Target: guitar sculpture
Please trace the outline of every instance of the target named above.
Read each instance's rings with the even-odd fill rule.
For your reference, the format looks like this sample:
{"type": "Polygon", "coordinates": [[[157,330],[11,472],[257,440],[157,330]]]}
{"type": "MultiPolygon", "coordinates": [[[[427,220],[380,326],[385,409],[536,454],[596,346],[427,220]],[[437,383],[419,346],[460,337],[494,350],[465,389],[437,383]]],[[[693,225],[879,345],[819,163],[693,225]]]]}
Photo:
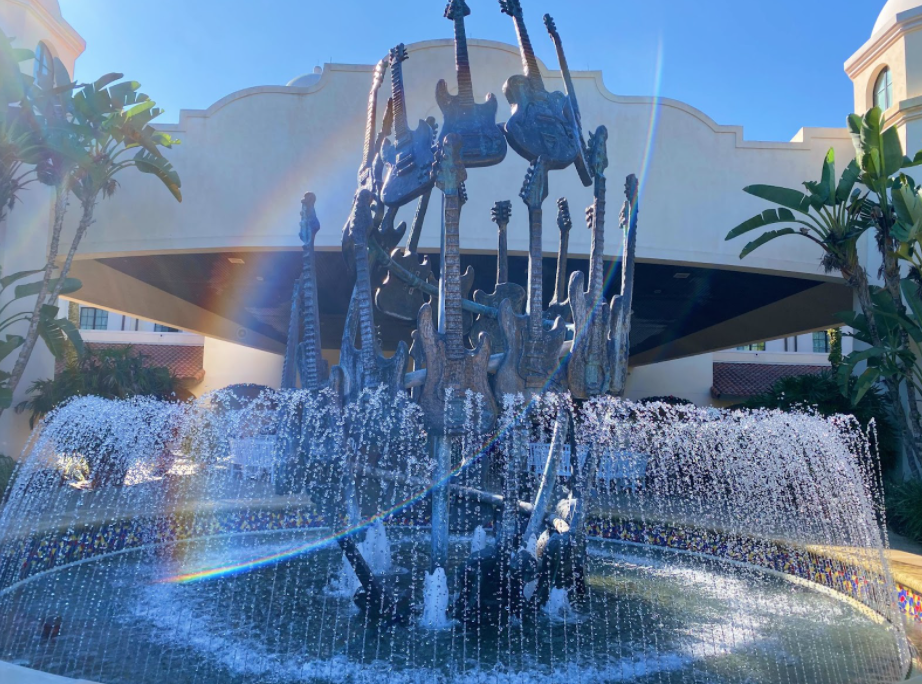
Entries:
{"type": "Polygon", "coordinates": [[[390,63],[392,79],[392,94],[396,143],[393,147],[388,140],[381,149],[384,162],[384,178],[381,198],[385,204],[391,207],[399,207],[419,197],[432,187],[434,157],[432,128],[426,121],[420,120],[416,130],[410,130],[407,119],[405,90],[401,64],[409,58],[404,44],[400,44],[390,51],[390,63]]]}
{"type": "Polygon", "coordinates": [[[520,0],[499,0],[502,11],[512,17],[514,21],[524,68],[524,75],[515,74],[504,83],[503,92],[512,108],[512,113],[504,128],[509,145],[520,155],[532,163],[542,156],[547,169],[562,169],[571,165],[580,153],[583,144],[576,136],[577,127],[570,100],[565,94],[546,90],[524,21],[520,0]]]}
{"type": "MultiPolygon", "coordinates": [[[[369,93],[363,153],[363,160],[358,173],[358,188],[370,190],[377,197],[380,193],[381,175],[375,173],[376,161],[383,143],[383,138],[375,136],[375,130],[377,114],[377,101],[378,93],[383,83],[384,77],[388,64],[387,60],[381,60],[374,70],[372,86],[369,93]]],[[[388,103],[392,114],[392,107],[388,103]]]]}
{"type": "Polygon", "coordinates": [[[551,300],[545,313],[546,318],[553,319],[559,315],[566,322],[572,322],[572,314],[569,302],[565,297],[567,284],[566,279],[568,256],[569,233],[572,228],[572,223],[568,201],[564,198],[560,198],[557,203],[558,207],[557,222],[560,234],[554,295],[551,300]]]}
{"type": "Polygon", "coordinates": [[[587,211],[587,225],[592,230],[588,290],[584,290],[584,274],[578,271],[572,275],[569,285],[569,300],[572,311],[575,332],[568,368],[568,381],[571,394],[580,400],[606,393],[611,383],[611,350],[608,341],[608,331],[610,324],[610,311],[604,297],[604,232],[606,179],[603,173],[608,164],[606,148],[607,140],[607,131],[604,126],[599,128],[590,140],[590,158],[594,179],[594,203],[587,211]]]}
{"type": "Polygon", "coordinates": [[[621,213],[621,227],[625,232],[624,237],[621,293],[613,298],[610,306],[611,312],[611,322],[609,328],[610,357],[613,370],[610,391],[614,396],[623,396],[626,383],[628,365],[633,293],[638,214],[638,200],[639,184],[637,178],[632,174],[626,178],[625,189],[626,200],[621,213]]]}
{"type": "MultiPolygon", "coordinates": [[[[406,281],[389,272],[382,285],[375,294],[375,302],[379,310],[397,319],[411,321],[416,320],[420,307],[430,298],[417,285],[406,281]]],[[[431,265],[427,257],[420,257],[417,253],[418,245],[431,196],[431,189],[425,192],[419,200],[407,243],[403,250],[395,249],[391,255],[391,262],[402,268],[421,282],[435,282],[431,265]]]]}
{"type": "Polygon", "coordinates": [[[547,196],[547,169],[542,156],[530,166],[520,195],[529,209],[530,240],[527,315],[516,315],[507,299],[499,307],[499,322],[506,340],[506,354],[497,372],[495,383],[497,395],[524,393],[527,399],[544,391],[558,367],[560,352],[565,341],[566,329],[559,317],[547,329],[542,311],[543,301],[542,205],[547,196]]]}
{"type": "Polygon", "coordinates": [[[587,162],[587,156],[588,152],[583,134],[581,116],[569,67],[562,45],[561,39],[555,23],[551,15],[545,14],[544,19],[545,25],[554,43],[564,82],[566,96],[569,100],[575,126],[575,135],[579,144],[579,150],[574,161],[577,172],[584,186],[588,187],[592,185],[594,180],[587,162]]]}
{"type": "Polygon", "coordinates": [[[356,282],[347,318],[341,350],[340,364],[345,375],[345,385],[344,392],[347,403],[355,402],[362,390],[376,387],[383,384],[392,395],[403,390],[408,354],[406,343],[401,340],[393,357],[387,358],[381,355],[374,323],[367,240],[374,225],[372,211],[373,196],[369,190],[361,189],[356,195],[350,217],[344,230],[344,244],[353,244],[353,257],[356,273],[356,282]],[[361,349],[356,348],[355,341],[357,331],[361,340],[361,349]]]}
{"type": "MultiPolygon", "coordinates": [[[[498,226],[497,282],[492,295],[480,290],[474,292],[474,302],[497,309],[504,300],[509,300],[515,314],[523,314],[527,295],[524,288],[518,284],[509,282],[508,266],[507,228],[511,215],[511,201],[497,201],[492,209],[492,219],[498,226]]],[[[470,336],[475,337],[482,333],[487,334],[491,340],[493,353],[498,354],[506,351],[505,338],[495,317],[482,314],[477,317],[470,336]]]]}
{"type": "Polygon", "coordinates": [[[478,430],[487,432],[496,421],[497,407],[488,379],[491,346],[489,338],[481,334],[475,349],[471,351],[465,347],[462,319],[460,257],[460,215],[462,205],[466,198],[463,183],[467,175],[461,159],[462,139],[456,134],[450,134],[444,139],[437,170],[437,184],[444,194],[444,260],[442,274],[442,289],[444,301],[437,331],[431,304],[425,304],[418,314],[418,340],[423,350],[427,373],[419,398],[429,429],[438,435],[454,435],[462,432],[466,423],[465,404],[468,390],[481,396],[482,408],[478,430]]]}
{"type": "Polygon", "coordinates": [[[450,95],[446,80],[439,80],[436,89],[436,99],[444,118],[443,136],[452,133],[460,134],[462,141],[462,160],[466,168],[484,167],[498,164],[506,157],[507,145],[502,130],[496,123],[498,103],[494,95],[488,93],[485,104],[477,104],[474,98],[464,19],[471,13],[465,0],[451,0],[445,11],[445,17],[453,21],[455,33],[456,65],[458,85],[458,96],[450,95]]]}

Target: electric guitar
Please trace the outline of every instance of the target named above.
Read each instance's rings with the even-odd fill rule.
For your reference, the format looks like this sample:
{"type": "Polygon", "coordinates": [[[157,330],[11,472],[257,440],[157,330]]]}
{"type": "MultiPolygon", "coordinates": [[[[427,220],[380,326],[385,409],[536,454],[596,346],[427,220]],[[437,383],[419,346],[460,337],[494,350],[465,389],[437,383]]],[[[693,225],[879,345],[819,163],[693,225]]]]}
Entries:
{"type": "Polygon", "coordinates": [[[329,375],[328,365],[321,355],[320,322],[315,257],[315,237],[321,226],[315,211],[316,196],[312,193],[306,193],[302,200],[300,231],[300,238],[302,242],[302,273],[300,285],[301,341],[298,347],[298,367],[302,389],[319,390],[329,375]]]}
{"type": "Polygon", "coordinates": [[[604,236],[606,185],[604,171],[608,164],[606,151],[607,131],[603,125],[591,136],[590,149],[590,161],[594,179],[594,203],[587,211],[587,224],[592,232],[588,290],[584,290],[585,277],[582,272],[575,272],[569,282],[569,300],[573,315],[575,333],[567,370],[568,383],[571,395],[580,400],[606,393],[610,388],[612,361],[608,333],[610,322],[610,309],[604,298],[604,236]]]}
{"type": "Polygon", "coordinates": [[[501,11],[514,19],[525,75],[515,74],[504,83],[503,92],[512,108],[511,116],[504,126],[504,131],[509,144],[516,152],[531,163],[542,156],[547,169],[563,169],[573,163],[580,151],[582,142],[577,140],[575,118],[569,98],[564,93],[547,91],[540,73],[538,63],[525,26],[520,0],[500,0],[501,11]]]}
{"type": "Polygon", "coordinates": [[[367,239],[374,226],[372,211],[373,194],[363,188],[356,195],[351,214],[344,231],[344,243],[353,245],[356,282],[348,312],[341,350],[340,364],[345,375],[345,385],[344,392],[347,402],[354,402],[363,390],[385,385],[391,394],[402,391],[407,364],[408,351],[405,342],[401,341],[393,357],[388,358],[381,355],[374,322],[367,239]],[[361,348],[355,347],[356,333],[360,336],[361,348]]]}
{"type": "Polygon", "coordinates": [[[377,99],[378,93],[383,83],[384,77],[388,64],[387,60],[383,60],[377,64],[374,71],[372,85],[369,94],[364,142],[363,160],[358,173],[358,188],[370,190],[376,197],[380,194],[381,176],[375,173],[375,162],[383,140],[375,138],[375,131],[377,112],[377,99]]]}
{"type": "Polygon", "coordinates": [[[545,25],[554,43],[564,81],[565,93],[570,102],[575,126],[575,135],[579,144],[579,150],[574,161],[577,172],[584,186],[588,187],[592,185],[594,180],[587,161],[587,150],[582,128],[581,116],[569,66],[562,45],[561,39],[555,23],[551,15],[545,14],[544,19],[545,25]]]}
{"type": "Polygon", "coordinates": [[[614,369],[610,390],[615,396],[622,396],[625,389],[628,366],[632,307],[638,212],[638,196],[639,184],[636,176],[631,175],[626,178],[625,189],[626,200],[621,213],[621,227],[625,232],[624,236],[621,293],[613,298],[610,306],[611,312],[611,322],[609,328],[609,336],[610,354],[614,369]]]}
{"type": "Polygon", "coordinates": [[[558,209],[557,222],[560,234],[554,295],[549,304],[545,313],[546,318],[553,319],[559,316],[567,323],[572,322],[572,314],[569,301],[565,299],[567,283],[566,278],[568,255],[569,234],[572,227],[572,222],[567,198],[560,198],[557,202],[558,209]]]}
{"type": "Polygon", "coordinates": [[[419,313],[417,339],[423,351],[427,372],[418,400],[432,433],[444,435],[460,434],[464,429],[466,418],[465,406],[467,390],[475,393],[482,405],[478,430],[487,431],[494,425],[497,414],[497,406],[487,377],[492,345],[488,337],[481,335],[473,352],[465,347],[462,321],[460,255],[460,215],[462,205],[466,198],[463,184],[467,174],[461,160],[462,140],[458,134],[450,134],[444,139],[438,164],[436,183],[444,195],[444,246],[441,289],[444,297],[437,329],[431,304],[424,304],[419,313]]]}
{"type": "Polygon", "coordinates": [[[485,104],[477,104],[474,99],[464,19],[471,12],[465,0],[449,0],[444,16],[454,22],[458,95],[454,96],[450,94],[445,80],[439,80],[436,89],[436,99],[444,117],[443,134],[456,133],[462,137],[462,160],[466,168],[484,167],[498,164],[506,157],[507,145],[501,129],[496,123],[498,103],[494,95],[488,93],[485,104]]]}
{"type": "Polygon", "coordinates": [[[520,196],[529,210],[530,238],[527,313],[521,316],[513,311],[511,303],[507,299],[499,307],[499,320],[506,342],[507,352],[498,369],[495,381],[497,395],[524,393],[528,399],[545,391],[559,364],[559,357],[567,331],[559,317],[547,328],[542,311],[543,299],[542,205],[547,196],[547,167],[542,156],[530,165],[520,196]]]}
{"type": "MultiPolygon", "coordinates": [[[[507,227],[511,216],[511,201],[496,201],[491,212],[493,221],[497,224],[498,233],[497,280],[493,293],[489,294],[480,290],[475,291],[473,297],[475,302],[495,309],[505,300],[510,300],[514,313],[523,314],[527,295],[524,288],[518,284],[509,282],[508,271],[507,227]]],[[[478,337],[481,332],[487,334],[491,340],[493,353],[498,354],[506,351],[505,339],[496,318],[481,313],[474,323],[471,333],[471,337],[478,337]]]]}
{"type": "Polygon", "coordinates": [[[404,44],[400,44],[390,51],[390,60],[396,144],[390,149],[387,142],[383,148],[384,168],[384,178],[381,198],[386,205],[399,207],[421,196],[433,185],[433,173],[434,153],[432,144],[433,136],[432,129],[426,121],[420,120],[416,130],[410,130],[407,119],[405,91],[401,64],[409,58],[404,44]]]}

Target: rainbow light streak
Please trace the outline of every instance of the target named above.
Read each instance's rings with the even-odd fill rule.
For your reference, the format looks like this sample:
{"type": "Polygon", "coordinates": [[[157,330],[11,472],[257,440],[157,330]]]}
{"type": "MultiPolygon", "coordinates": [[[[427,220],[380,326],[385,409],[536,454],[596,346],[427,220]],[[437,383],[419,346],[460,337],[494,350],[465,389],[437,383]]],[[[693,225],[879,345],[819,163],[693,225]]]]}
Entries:
{"type": "Polygon", "coordinates": [[[476,456],[464,462],[441,479],[430,486],[388,509],[355,525],[324,537],[286,550],[275,554],[240,563],[171,576],[157,581],[157,583],[180,583],[185,584],[238,574],[277,563],[305,554],[320,550],[339,540],[356,534],[378,521],[383,520],[422,500],[432,491],[449,484],[450,480],[478,461],[505,431],[500,431],[477,450],[476,456]]]}

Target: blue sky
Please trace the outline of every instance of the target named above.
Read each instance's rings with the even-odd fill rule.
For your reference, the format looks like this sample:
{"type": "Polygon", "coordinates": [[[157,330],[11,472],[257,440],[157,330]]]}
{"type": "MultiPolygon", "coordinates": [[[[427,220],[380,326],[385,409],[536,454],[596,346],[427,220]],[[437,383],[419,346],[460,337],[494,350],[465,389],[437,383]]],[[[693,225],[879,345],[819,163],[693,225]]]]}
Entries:
{"type": "MultiPolygon", "coordinates": [[[[632,0],[522,0],[539,56],[556,68],[555,54],[540,21],[545,11],[554,15],[563,37],[572,69],[602,69],[608,89],[624,95],[654,95],[661,54],[660,95],[690,103],[722,124],[744,125],[746,138],[754,140],[789,140],[801,126],[842,126],[853,105],[852,89],[842,63],[867,40],[884,0],[632,0]]],[[[442,17],[444,0],[265,0],[258,2],[239,0],[59,0],[65,17],[87,39],[88,49],[78,62],[76,77],[87,81],[109,71],[120,71],[137,81],[167,112],[162,121],[177,121],[180,108],[205,108],[230,92],[254,85],[282,84],[324,62],[375,63],[394,43],[452,36],[452,25],[442,17]]],[[[516,43],[511,19],[500,13],[497,0],[467,0],[474,12],[467,22],[469,36],[516,43]]]]}

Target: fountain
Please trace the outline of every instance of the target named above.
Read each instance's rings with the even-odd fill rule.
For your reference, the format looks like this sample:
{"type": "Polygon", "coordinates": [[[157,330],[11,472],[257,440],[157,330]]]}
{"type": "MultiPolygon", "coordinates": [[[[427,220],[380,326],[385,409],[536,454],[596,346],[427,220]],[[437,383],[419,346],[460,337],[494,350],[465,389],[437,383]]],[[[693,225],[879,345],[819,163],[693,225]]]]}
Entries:
{"type": "Polygon", "coordinates": [[[293,289],[289,337],[280,390],[234,386],[186,404],[84,397],[52,412],[34,435],[0,516],[0,659],[34,669],[103,683],[524,681],[781,683],[894,682],[909,674],[912,659],[886,558],[873,448],[854,420],[799,413],[728,411],[625,402],[638,205],[638,180],[628,176],[620,219],[623,243],[621,294],[605,301],[604,242],[608,132],[600,126],[586,140],[559,33],[551,17],[544,17],[562,67],[566,92],[548,92],[542,80],[518,0],[499,3],[515,24],[525,69],[503,87],[513,111],[505,125],[496,125],[497,101],[475,102],[467,55],[464,0],[451,0],[445,14],[455,24],[458,96],[442,81],[435,92],[444,121],[407,121],[402,67],[408,52],[399,44],[374,72],[358,186],[343,237],[343,253],[355,279],[337,367],[329,368],[321,353],[314,253],[318,198],[308,192],[301,205],[302,272],[293,289]],[[472,271],[461,272],[460,234],[467,173],[502,162],[510,147],[530,163],[520,194],[529,214],[528,287],[507,281],[506,231],[513,205],[502,199],[492,211],[500,236],[494,293],[471,292],[472,271]],[[574,273],[565,288],[569,204],[557,201],[561,245],[554,296],[544,306],[542,236],[550,173],[573,166],[594,198],[586,219],[593,236],[588,274],[574,273]],[[441,196],[442,248],[439,277],[416,250],[432,194],[441,196]],[[418,322],[412,340],[385,356],[375,328],[376,312],[418,322]],[[418,206],[405,247],[397,211],[416,200],[418,206]],[[389,68],[392,94],[379,127],[376,98],[389,68]]]}

